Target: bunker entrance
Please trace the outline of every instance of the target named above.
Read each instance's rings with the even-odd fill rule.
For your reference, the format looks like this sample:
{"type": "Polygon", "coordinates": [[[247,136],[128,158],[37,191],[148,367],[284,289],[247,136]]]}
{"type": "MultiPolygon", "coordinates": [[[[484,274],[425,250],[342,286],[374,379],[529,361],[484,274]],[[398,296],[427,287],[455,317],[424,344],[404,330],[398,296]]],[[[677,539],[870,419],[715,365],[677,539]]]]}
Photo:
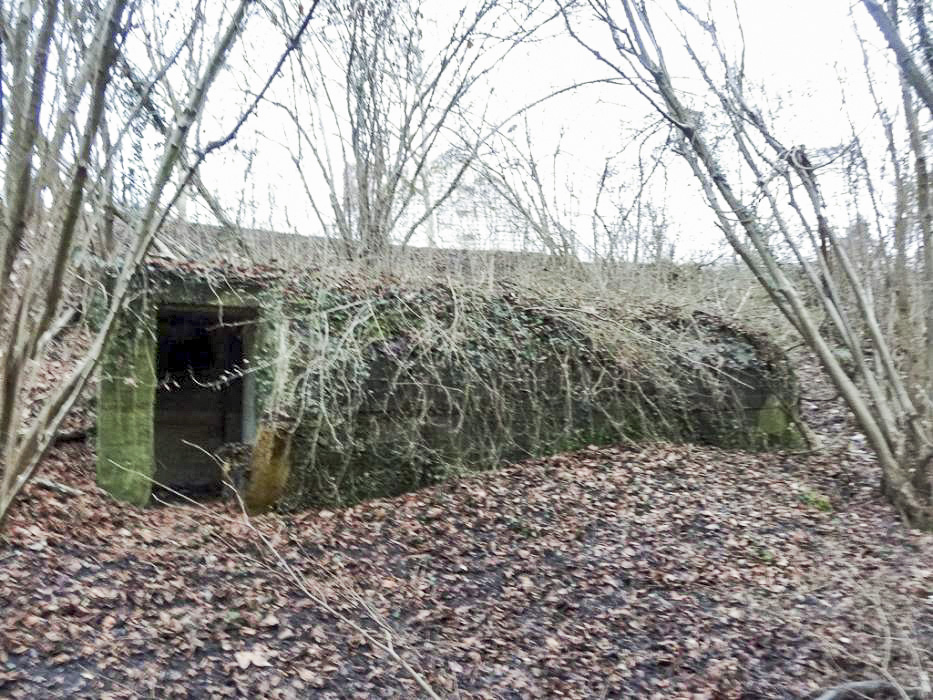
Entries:
{"type": "MultiPolygon", "coordinates": [[[[255,393],[252,374],[246,372],[256,317],[255,310],[163,308],[158,313],[157,385],[154,420],[155,481],[187,496],[202,499],[220,496],[222,489],[222,472],[211,454],[225,443],[252,441],[255,431],[255,393]]],[[[162,496],[171,498],[171,493],[155,485],[154,490],[162,496]]]]}

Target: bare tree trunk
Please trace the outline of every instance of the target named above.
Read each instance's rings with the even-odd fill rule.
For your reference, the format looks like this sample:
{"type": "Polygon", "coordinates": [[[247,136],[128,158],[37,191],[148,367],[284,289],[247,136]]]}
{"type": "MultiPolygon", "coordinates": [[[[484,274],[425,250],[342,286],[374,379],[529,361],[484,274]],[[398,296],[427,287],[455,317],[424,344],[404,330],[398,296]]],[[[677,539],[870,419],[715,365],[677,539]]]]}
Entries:
{"type": "MultiPolygon", "coordinates": [[[[93,27],[93,40],[85,53],[85,64],[74,69],[82,76],[57,92],[66,96],[62,103],[44,104],[43,83],[55,32],[60,45],[73,39],[83,46],[85,39],[68,34],[78,29],[56,23],[57,3],[48,1],[40,30],[30,33],[31,16],[18,17],[17,36],[24,54],[35,57],[31,70],[21,59],[15,66],[25,81],[19,86],[24,97],[29,83],[29,110],[18,109],[18,123],[9,130],[16,135],[6,147],[6,191],[13,194],[4,213],[0,252],[3,267],[18,276],[4,275],[0,311],[0,527],[6,521],[12,503],[35,472],[58,428],[93,373],[125,301],[135,273],[182,190],[207,154],[231,141],[281,69],[287,55],[295,49],[317,3],[313,3],[268,80],[228,135],[208,145],[185,171],[182,183],[172,197],[165,196],[177,164],[182,161],[188,136],[205,103],[210,88],[244,26],[252,0],[240,0],[226,17],[217,36],[208,35],[203,15],[197,14],[186,42],[199,30],[202,42],[210,42],[192,83],[186,86],[187,97],[177,110],[173,125],[167,125],[165,144],[140,214],[130,222],[130,253],[121,261],[103,319],[88,348],[37,407],[26,408],[36,368],[42,361],[49,339],[74,312],[65,302],[72,276],[70,268],[79,239],[79,219],[93,182],[106,183],[113,154],[106,149],[94,159],[92,152],[97,141],[117,147],[107,134],[97,139],[111,104],[108,95],[123,33],[132,29],[120,21],[128,4],[122,0],[110,0],[93,27]],[[36,202],[38,189],[48,183],[59,188],[63,211],[46,213],[36,202]],[[27,260],[21,244],[26,237],[32,246],[46,245],[52,254],[27,260]],[[84,88],[89,90],[83,128],[76,124],[72,103],[80,102],[84,88]],[[43,137],[40,122],[45,109],[56,136],[43,137]],[[36,175],[30,166],[42,144],[42,166],[36,175]],[[55,150],[69,140],[77,144],[74,154],[55,150]],[[90,172],[96,162],[101,172],[90,172]]],[[[68,80],[70,66],[65,55],[56,55],[57,80],[68,80]]],[[[113,189],[108,185],[103,188],[102,200],[110,203],[113,189]]],[[[121,136],[139,110],[126,115],[121,136]]],[[[107,211],[103,212],[104,227],[113,225],[107,211]]],[[[166,76],[161,69],[153,80],[166,76]]]]}
{"type": "MultiPolygon", "coordinates": [[[[933,428],[913,402],[894,354],[878,323],[868,290],[833,233],[816,177],[816,170],[801,147],[786,148],[775,138],[760,116],[747,105],[738,80],[727,80],[725,89],[718,88],[681,28],[681,38],[707,86],[722,106],[722,118],[731,130],[731,142],[765,198],[786,244],[790,245],[828,316],[836,338],[827,337],[806,307],[798,287],[785,272],[757,209],[743,200],[738,185],[717,153],[727,141],[709,139],[705,133],[708,111],[703,120],[683,102],[683,94],[676,89],[644,4],[633,0],[622,0],[622,17],[615,17],[607,1],[593,0],[594,15],[606,25],[619,57],[617,63],[576,34],[569,11],[564,9],[565,24],[572,35],[601,62],[625,77],[646,100],[683,135],[681,152],[697,177],[728,241],[766,289],[774,302],[813,350],[858,421],[882,466],[884,491],[912,525],[933,530],[933,469],[931,463],[933,428]],[[786,205],[769,190],[764,174],[755,163],[761,157],[767,169],[781,168],[791,213],[798,217],[820,270],[814,270],[783,222],[781,211],[786,205]],[[853,383],[831,347],[841,340],[856,359],[863,385],[853,383]],[[856,326],[863,328],[877,360],[875,368],[866,361],[856,326]],[[839,278],[851,300],[851,307],[844,307],[830,263],[838,266],[839,278]],[[793,193],[802,190],[809,214],[793,193]],[[759,145],[769,148],[774,155],[765,160],[759,145]]],[[[714,24],[697,16],[680,1],[677,6],[709,38],[728,76],[738,74],[728,63],[714,24]]],[[[882,28],[892,46],[903,46],[892,25],[882,28]]],[[[899,56],[899,62],[910,85],[920,92],[906,66],[913,65],[899,56]]],[[[864,0],[870,11],[878,4],[864,0]]],[[[925,162],[917,173],[925,178],[925,162]]],[[[882,9],[883,20],[891,21],[882,9]]],[[[930,393],[928,383],[922,395],[930,393]]]]}
{"type": "Polygon", "coordinates": [[[895,55],[903,77],[917,93],[928,109],[933,113],[933,87],[924,75],[915,61],[911,51],[900,35],[895,24],[885,11],[880,2],[876,0],[862,0],[863,4],[877,25],[895,55]]]}

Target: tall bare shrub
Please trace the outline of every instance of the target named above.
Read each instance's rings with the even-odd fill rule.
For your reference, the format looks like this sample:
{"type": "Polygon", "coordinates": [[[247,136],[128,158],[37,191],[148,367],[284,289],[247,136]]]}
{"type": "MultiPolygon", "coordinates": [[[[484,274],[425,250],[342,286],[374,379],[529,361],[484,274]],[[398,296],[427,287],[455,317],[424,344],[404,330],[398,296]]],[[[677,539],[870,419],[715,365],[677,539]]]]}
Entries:
{"type": "MultiPolygon", "coordinates": [[[[858,272],[830,217],[820,173],[804,146],[783,142],[778,128],[749,99],[744,64],[733,62],[708,7],[702,14],[683,2],[672,3],[668,31],[679,32],[685,56],[705,89],[696,94],[697,81],[684,90],[666,58],[676,46],[660,42],[650,5],[638,0],[590,0],[580,8],[562,5],[568,31],[602,64],[627,81],[680,135],[678,149],[697,179],[726,239],[767,292],[771,300],[811,347],[859,422],[882,467],[884,492],[912,525],[933,529],[933,415],[930,398],[933,387],[933,361],[927,359],[925,372],[911,376],[891,337],[884,333],[867,279],[858,272]],[[608,33],[611,51],[602,50],[580,28],[581,9],[608,33]]],[[[863,2],[894,50],[905,85],[929,110],[933,103],[927,72],[919,67],[929,54],[925,16],[920,11],[916,45],[907,43],[895,21],[876,1],[863,2]]],[[[926,339],[933,334],[933,300],[928,179],[923,144],[914,134],[911,141],[915,154],[916,199],[904,212],[921,231],[919,272],[926,281],[920,301],[926,339]]],[[[907,128],[916,133],[919,113],[911,112],[907,128]]]]}

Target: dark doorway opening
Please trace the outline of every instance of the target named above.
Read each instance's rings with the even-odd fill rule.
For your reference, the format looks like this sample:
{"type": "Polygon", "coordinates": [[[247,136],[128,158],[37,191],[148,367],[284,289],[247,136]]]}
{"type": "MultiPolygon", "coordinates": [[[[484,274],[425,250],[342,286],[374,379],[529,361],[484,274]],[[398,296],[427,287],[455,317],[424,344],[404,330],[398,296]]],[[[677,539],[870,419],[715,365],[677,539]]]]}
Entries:
{"type": "MultiPolygon", "coordinates": [[[[252,441],[255,429],[254,392],[251,373],[246,372],[256,317],[255,309],[163,308],[158,313],[157,387],[154,419],[155,481],[187,496],[203,499],[219,496],[222,491],[222,474],[217,462],[210,456],[225,443],[252,441]]],[[[154,490],[164,497],[171,494],[157,485],[154,490]]]]}

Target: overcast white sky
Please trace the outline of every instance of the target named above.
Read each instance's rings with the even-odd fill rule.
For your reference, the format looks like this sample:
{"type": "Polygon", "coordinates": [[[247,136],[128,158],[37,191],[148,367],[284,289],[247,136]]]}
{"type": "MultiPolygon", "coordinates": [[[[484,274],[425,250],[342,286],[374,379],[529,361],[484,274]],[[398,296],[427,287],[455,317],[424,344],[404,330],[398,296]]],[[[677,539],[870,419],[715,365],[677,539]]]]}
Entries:
{"type": "MultiPolygon", "coordinates": [[[[737,0],[746,42],[747,73],[751,81],[763,85],[768,104],[779,112],[781,136],[786,144],[806,144],[811,151],[841,144],[849,138],[849,117],[860,133],[870,134],[874,128],[872,105],[866,93],[861,51],[853,27],[853,14],[879,64],[887,61],[885,48],[858,3],[850,15],[850,0],[737,0]],[[844,86],[849,113],[843,112],[841,96],[844,86]]],[[[592,191],[607,155],[619,151],[652,113],[631,89],[609,86],[586,87],[543,103],[528,114],[540,157],[550,153],[560,138],[563,156],[558,162],[557,184],[570,181],[586,201],[587,188],[592,191]]],[[[471,93],[477,107],[489,101],[491,123],[559,88],[607,75],[607,70],[565,33],[561,23],[554,22],[541,34],[543,38],[515,51],[491,77],[485,94],[471,93]]],[[[262,109],[251,129],[261,134],[251,172],[244,175],[236,154],[215,158],[204,168],[204,178],[231,203],[243,185],[259,200],[275,199],[270,225],[285,229],[284,211],[293,230],[317,235],[320,227],[307,212],[303,193],[284,150],[288,145],[288,133],[271,109],[262,109]]],[[[682,256],[721,248],[711,215],[704,209],[690,178],[676,165],[667,174],[669,224],[679,237],[678,250],[682,256]]],[[[660,28],[660,39],[670,46],[672,67],[684,66],[680,89],[701,88],[692,76],[687,62],[678,56],[676,32],[660,28]]],[[[270,59],[281,50],[281,40],[256,33],[246,39],[251,51],[268,51],[270,59]]],[[[426,15],[441,18],[460,6],[456,0],[426,0],[426,15]]],[[[714,0],[724,34],[734,20],[731,0],[714,0]]],[[[606,39],[598,26],[583,31],[597,43],[606,39]]],[[[897,105],[896,80],[881,86],[897,105]]],[[[589,211],[582,211],[579,225],[589,227],[589,211]]],[[[667,0],[658,1],[655,8],[670,6],[667,0]]],[[[655,14],[656,21],[663,27],[663,15],[655,14]]],[[[259,224],[266,215],[259,211],[259,224]]],[[[242,140],[247,147],[253,139],[242,140]]]]}

